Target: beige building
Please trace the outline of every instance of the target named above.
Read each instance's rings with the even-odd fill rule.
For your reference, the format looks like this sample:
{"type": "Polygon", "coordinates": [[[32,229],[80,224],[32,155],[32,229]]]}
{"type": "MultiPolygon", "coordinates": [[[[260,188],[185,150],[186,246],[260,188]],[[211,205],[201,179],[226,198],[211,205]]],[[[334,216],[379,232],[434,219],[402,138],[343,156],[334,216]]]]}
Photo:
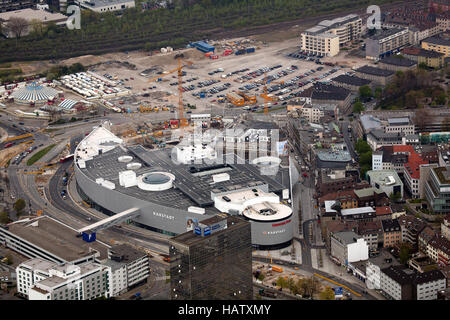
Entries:
{"type": "Polygon", "coordinates": [[[345,45],[351,41],[359,39],[361,35],[362,31],[362,19],[355,14],[351,14],[343,17],[336,18],[332,20],[324,20],[317,25],[327,28],[327,32],[334,34],[339,36],[339,44],[341,47],[345,45]]]}
{"type": "Polygon", "coordinates": [[[351,14],[344,17],[337,18],[332,20],[324,20],[317,25],[307,30],[301,34],[301,46],[302,50],[311,53],[321,54],[327,56],[336,56],[339,52],[339,48],[347,44],[351,41],[359,39],[362,31],[362,19],[355,14],[351,14]]]}
{"type": "Polygon", "coordinates": [[[439,52],[445,55],[445,57],[449,57],[450,55],[450,40],[443,39],[443,38],[432,37],[426,39],[422,41],[422,48],[426,50],[430,50],[432,51],[439,52]]]}
{"type": "Polygon", "coordinates": [[[301,50],[309,53],[313,53],[331,57],[337,55],[339,52],[339,36],[335,35],[331,33],[321,33],[313,30],[318,27],[314,27],[307,30],[301,34],[301,50]]]}

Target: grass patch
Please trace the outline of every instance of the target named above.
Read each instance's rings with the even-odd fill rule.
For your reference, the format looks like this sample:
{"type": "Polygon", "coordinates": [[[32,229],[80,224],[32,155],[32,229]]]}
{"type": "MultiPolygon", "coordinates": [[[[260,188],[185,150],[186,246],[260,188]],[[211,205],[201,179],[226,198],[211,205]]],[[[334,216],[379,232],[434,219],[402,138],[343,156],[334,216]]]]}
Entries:
{"type": "Polygon", "coordinates": [[[35,154],[27,161],[27,165],[29,166],[33,164],[40,159],[52,149],[57,144],[53,144],[39,151],[35,154]]]}
{"type": "Polygon", "coordinates": [[[10,63],[0,63],[0,68],[11,68],[12,64],[10,63]]]}
{"type": "Polygon", "coordinates": [[[0,77],[1,77],[16,75],[23,73],[21,69],[0,69],[0,77]]]}

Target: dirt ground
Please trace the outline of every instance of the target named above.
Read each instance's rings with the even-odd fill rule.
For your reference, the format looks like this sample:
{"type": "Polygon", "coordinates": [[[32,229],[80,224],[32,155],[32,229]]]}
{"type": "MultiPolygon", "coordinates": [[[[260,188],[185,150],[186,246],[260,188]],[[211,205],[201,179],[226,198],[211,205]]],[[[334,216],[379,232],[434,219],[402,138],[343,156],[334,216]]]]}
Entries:
{"type": "MultiPolygon", "coordinates": [[[[217,102],[217,96],[239,91],[241,86],[263,79],[263,75],[250,81],[238,81],[239,76],[264,67],[270,67],[279,64],[283,67],[266,73],[268,76],[295,65],[299,68],[278,81],[286,81],[319,66],[313,62],[291,58],[286,55],[290,53],[299,51],[299,33],[310,25],[295,25],[283,31],[276,31],[244,38],[225,39],[212,43],[216,49],[215,54],[220,57],[215,60],[209,59],[200,51],[196,49],[182,49],[167,53],[137,51],[112,53],[96,56],[87,55],[64,60],[57,62],[68,65],[78,62],[92,66],[88,69],[100,75],[107,73],[116,79],[124,82],[123,87],[127,87],[132,93],[128,96],[109,99],[116,105],[137,112],[140,105],[176,107],[178,103],[178,85],[169,85],[178,81],[176,69],[178,65],[175,56],[183,53],[183,63],[187,65],[183,69],[186,73],[183,86],[187,86],[192,84],[196,86],[195,90],[183,92],[183,103],[197,106],[194,113],[207,113],[222,114],[222,110],[229,108],[238,109],[243,107],[228,106],[217,102]],[[221,56],[225,49],[236,42],[256,49],[254,53],[245,54],[237,56],[233,54],[226,56],[221,56]],[[219,86],[229,82],[231,86],[224,91],[205,98],[194,97],[192,94],[201,90],[219,86]],[[218,83],[202,88],[198,86],[198,82],[212,79],[218,80],[218,83]],[[222,75],[248,67],[249,71],[228,77],[224,79],[222,75]],[[210,75],[208,73],[222,67],[223,72],[210,75]],[[194,76],[199,79],[191,82],[186,81],[194,76]],[[142,71],[149,71],[147,75],[142,75],[142,71]],[[159,77],[163,81],[156,81],[159,77]]],[[[322,58],[323,62],[333,62],[349,67],[341,70],[322,80],[327,80],[340,74],[350,71],[350,67],[363,65],[367,63],[364,59],[353,56],[348,56],[346,51],[342,51],[338,56],[330,58],[322,58]]],[[[156,120],[167,120],[178,116],[175,112],[163,111],[159,110],[158,114],[152,113],[138,114],[138,120],[149,121],[156,120]]],[[[50,61],[25,63],[26,67],[37,72],[55,64],[50,61]]],[[[262,106],[265,100],[259,96],[264,90],[260,87],[249,92],[257,97],[257,105],[262,106]]],[[[71,98],[75,100],[80,100],[84,98],[71,91],[64,89],[65,98],[71,98]]],[[[329,71],[332,67],[323,65],[324,69],[303,79],[307,80],[329,71]]],[[[10,105],[11,110],[19,109],[30,111],[30,106],[10,105]]],[[[306,89],[312,84],[308,84],[301,89],[306,89]]]]}
{"type": "Polygon", "coordinates": [[[28,144],[19,144],[6,149],[0,151],[0,167],[4,167],[6,166],[8,161],[16,155],[26,150],[29,146],[28,144]]]}
{"type": "MultiPolygon", "coordinates": [[[[300,279],[304,279],[308,277],[304,275],[297,271],[292,271],[290,272],[283,268],[283,272],[277,272],[267,269],[267,265],[259,264],[253,264],[253,272],[260,270],[265,277],[263,281],[263,284],[271,286],[275,281],[276,283],[280,276],[286,279],[292,278],[296,283],[300,279]]],[[[318,292],[323,291],[327,286],[327,284],[324,284],[319,278],[319,288],[318,292]]],[[[283,291],[290,291],[286,287],[283,291]]],[[[280,289],[276,285],[275,288],[280,289]]]]}

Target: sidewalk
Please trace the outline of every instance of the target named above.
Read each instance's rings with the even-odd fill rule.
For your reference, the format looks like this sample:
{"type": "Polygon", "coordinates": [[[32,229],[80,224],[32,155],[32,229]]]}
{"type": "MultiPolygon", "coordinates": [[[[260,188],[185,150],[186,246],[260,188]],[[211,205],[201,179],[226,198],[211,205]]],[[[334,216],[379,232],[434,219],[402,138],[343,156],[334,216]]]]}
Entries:
{"type": "Polygon", "coordinates": [[[254,257],[265,258],[270,258],[283,261],[289,263],[293,262],[297,264],[302,264],[302,249],[300,243],[296,241],[293,241],[293,244],[285,248],[277,250],[269,250],[271,251],[263,250],[257,250],[253,251],[253,255],[254,257]],[[292,257],[291,252],[293,247],[295,248],[295,257],[293,260],[292,257]],[[285,254],[283,255],[282,253],[287,251],[290,254],[285,254]]]}

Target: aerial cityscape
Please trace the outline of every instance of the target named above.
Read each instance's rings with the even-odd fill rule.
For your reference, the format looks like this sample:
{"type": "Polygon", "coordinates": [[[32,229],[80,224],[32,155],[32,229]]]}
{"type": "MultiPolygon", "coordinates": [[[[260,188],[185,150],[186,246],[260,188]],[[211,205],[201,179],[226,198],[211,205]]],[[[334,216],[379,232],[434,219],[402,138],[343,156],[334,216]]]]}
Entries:
{"type": "Polygon", "coordinates": [[[271,303],[283,300],[305,303],[312,300],[386,301],[391,300],[450,300],[450,0],[270,0],[0,0],[0,300],[168,300],[181,306],[177,315],[271,315],[271,303]],[[192,300],[253,301],[263,304],[228,304],[219,309],[189,306],[192,300]]]}

